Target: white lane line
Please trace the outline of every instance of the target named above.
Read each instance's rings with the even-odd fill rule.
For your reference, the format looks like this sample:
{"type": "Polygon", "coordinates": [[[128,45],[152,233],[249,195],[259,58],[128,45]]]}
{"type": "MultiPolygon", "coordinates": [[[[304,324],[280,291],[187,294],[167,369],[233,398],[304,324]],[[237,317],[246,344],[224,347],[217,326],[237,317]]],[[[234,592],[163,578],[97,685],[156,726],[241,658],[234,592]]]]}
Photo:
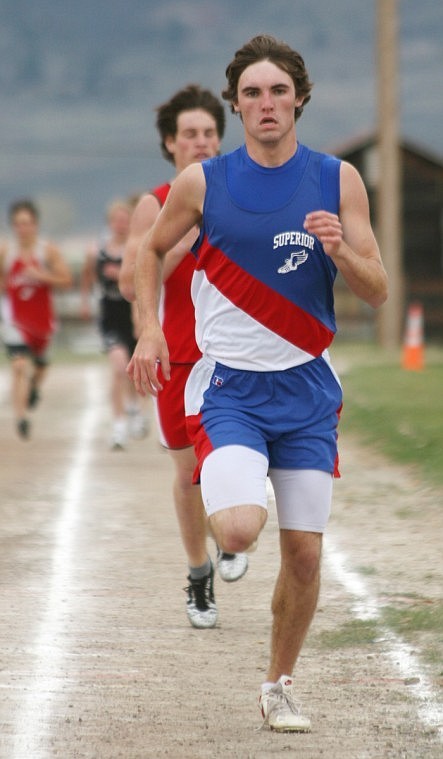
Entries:
{"type": "Polygon", "coordinates": [[[100,411],[100,380],[98,370],[91,367],[83,374],[87,397],[84,410],[79,419],[77,443],[64,488],[64,496],[57,520],[54,525],[54,543],[48,585],[44,596],[46,601],[40,623],[36,626],[35,635],[29,646],[35,659],[35,667],[24,684],[24,693],[15,721],[14,749],[11,759],[23,759],[27,757],[38,759],[47,757],[47,742],[51,737],[51,714],[57,706],[57,697],[63,686],[63,664],[66,652],[63,641],[69,622],[69,604],[66,604],[78,558],[75,549],[83,491],[93,449],[93,437],[100,411]]]}
{"type": "Polygon", "coordinates": [[[411,646],[381,622],[380,605],[360,576],[348,568],[349,561],[345,554],[335,545],[333,540],[329,534],[324,538],[324,557],[337,580],[354,599],[353,612],[356,618],[364,620],[373,619],[380,623],[380,630],[386,646],[386,653],[396,670],[403,679],[417,678],[418,682],[410,686],[409,692],[417,701],[417,707],[419,718],[425,726],[436,730],[443,742],[443,704],[439,699],[420,661],[411,646]]]}

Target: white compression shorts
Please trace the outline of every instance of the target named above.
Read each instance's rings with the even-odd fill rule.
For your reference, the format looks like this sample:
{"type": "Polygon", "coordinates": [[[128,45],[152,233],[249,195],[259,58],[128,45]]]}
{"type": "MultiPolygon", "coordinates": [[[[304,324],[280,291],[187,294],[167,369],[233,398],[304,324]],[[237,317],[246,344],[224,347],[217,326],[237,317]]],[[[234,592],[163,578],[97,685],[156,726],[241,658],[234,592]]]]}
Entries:
{"type": "MultiPolygon", "coordinates": [[[[251,448],[239,445],[227,445],[211,452],[204,461],[201,473],[202,496],[206,511],[209,516],[223,509],[244,505],[254,505],[267,509],[267,500],[266,479],[268,474],[268,460],[264,455],[251,448]]],[[[280,529],[296,530],[323,533],[326,527],[331,509],[333,478],[329,472],[309,469],[275,469],[269,469],[269,475],[274,489],[278,519],[280,529]]]]}

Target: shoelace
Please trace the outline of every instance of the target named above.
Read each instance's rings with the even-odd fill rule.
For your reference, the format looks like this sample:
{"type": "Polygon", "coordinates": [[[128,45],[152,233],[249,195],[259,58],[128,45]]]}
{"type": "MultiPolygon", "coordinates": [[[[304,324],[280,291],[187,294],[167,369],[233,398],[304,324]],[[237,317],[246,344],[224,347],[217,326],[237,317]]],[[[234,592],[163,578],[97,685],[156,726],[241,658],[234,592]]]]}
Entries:
{"type": "Polygon", "coordinates": [[[275,701],[268,710],[267,714],[264,718],[262,725],[256,730],[259,731],[269,724],[269,719],[272,714],[281,712],[287,705],[293,714],[300,715],[301,711],[301,702],[297,701],[292,693],[283,692],[280,685],[280,690],[278,691],[272,689],[272,693],[273,701],[275,701]]]}
{"type": "Polygon", "coordinates": [[[187,591],[190,599],[191,599],[194,594],[196,607],[202,611],[206,611],[213,600],[210,583],[210,575],[200,580],[191,581],[189,585],[183,590],[187,591]]]}

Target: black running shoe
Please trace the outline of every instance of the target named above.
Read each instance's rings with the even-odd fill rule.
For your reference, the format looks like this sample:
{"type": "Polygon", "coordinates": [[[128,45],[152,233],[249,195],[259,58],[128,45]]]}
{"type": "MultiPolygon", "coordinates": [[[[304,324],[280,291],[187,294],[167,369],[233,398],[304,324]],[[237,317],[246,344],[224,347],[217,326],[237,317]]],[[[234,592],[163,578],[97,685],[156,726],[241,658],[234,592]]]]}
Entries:
{"type": "Polygon", "coordinates": [[[17,431],[19,436],[23,439],[29,439],[30,435],[30,422],[26,419],[23,418],[17,422],[17,431]]]}
{"type": "Polygon", "coordinates": [[[215,626],[217,621],[217,608],[215,602],[213,586],[214,570],[211,562],[211,570],[208,575],[200,579],[193,579],[188,575],[189,586],[184,589],[188,594],[188,599],[186,609],[188,618],[192,626],[198,628],[211,628],[215,626]]]}

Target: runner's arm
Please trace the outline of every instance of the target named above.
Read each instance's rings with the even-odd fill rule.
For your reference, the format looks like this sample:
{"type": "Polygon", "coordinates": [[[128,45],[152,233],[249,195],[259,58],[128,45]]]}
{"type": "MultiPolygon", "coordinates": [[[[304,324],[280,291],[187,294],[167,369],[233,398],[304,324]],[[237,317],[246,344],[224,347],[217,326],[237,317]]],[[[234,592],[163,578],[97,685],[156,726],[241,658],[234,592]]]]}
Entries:
{"type": "Polygon", "coordinates": [[[164,283],[178,266],[191,249],[196,240],[198,239],[199,231],[198,227],[193,227],[179,242],[176,246],[167,253],[164,260],[163,271],[163,281],[164,283]]]}
{"type": "Polygon", "coordinates": [[[321,210],[306,214],[305,229],[319,239],[323,246],[326,254],[330,256],[350,288],[357,296],[375,308],[383,304],[387,297],[387,276],[381,258],[379,249],[370,222],[368,198],[362,179],[354,167],[342,161],[340,172],[340,186],[341,196],[339,216],[321,210]]]}
{"type": "Polygon", "coordinates": [[[53,245],[52,243],[48,243],[45,251],[44,266],[37,266],[31,265],[27,267],[26,272],[29,276],[52,287],[62,289],[68,289],[72,286],[73,282],[71,271],[57,246],[53,245]]]}
{"type": "Polygon", "coordinates": [[[87,319],[91,317],[90,298],[92,288],[97,279],[96,272],[96,262],[98,250],[97,246],[91,245],[86,251],[84,263],[80,275],[81,312],[81,317],[87,319]]]}
{"type": "Polygon", "coordinates": [[[133,356],[128,366],[128,372],[132,379],[138,392],[144,396],[147,392],[156,395],[162,387],[157,377],[157,364],[160,363],[165,379],[169,379],[170,373],[168,350],[158,317],[159,296],[162,280],[163,260],[167,252],[176,246],[192,228],[200,223],[206,186],[202,167],[198,164],[192,164],[178,176],[170,190],[166,203],[152,229],[144,239],[137,255],[135,279],[135,283],[140,329],[140,336],[133,356]]]}
{"type": "Polygon", "coordinates": [[[72,287],[73,283],[73,278],[71,270],[58,247],[51,244],[48,247],[48,253],[47,257],[48,267],[52,277],[52,286],[62,289],[68,289],[72,287]]]}
{"type": "Polygon", "coordinates": [[[122,265],[120,270],[119,281],[119,289],[124,298],[130,302],[135,300],[135,286],[134,279],[137,254],[144,237],[152,227],[161,210],[159,203],[155,196],[151,194],[145,194],[139,201],[132,215],[129,236],[125,248],[122,265]]]}
{"type": "MultiPolygon", "coordinates": [[[[131,221],[130,234],[125,249],[122,266],[120,270],[119,283],[119,288],[123,296],[129,301],[135,301],[135,284],[134,279],[137,254],[144,237],[152,227],[161,210],[158,201],[154,195],[148,194],[141,198],[135,210],[131,221]]],[[[198,228],[187,235],[166,255],[163,272],[163,281],[165,281],[175,269],[192,246],[198,236],[198,228]]]]}

